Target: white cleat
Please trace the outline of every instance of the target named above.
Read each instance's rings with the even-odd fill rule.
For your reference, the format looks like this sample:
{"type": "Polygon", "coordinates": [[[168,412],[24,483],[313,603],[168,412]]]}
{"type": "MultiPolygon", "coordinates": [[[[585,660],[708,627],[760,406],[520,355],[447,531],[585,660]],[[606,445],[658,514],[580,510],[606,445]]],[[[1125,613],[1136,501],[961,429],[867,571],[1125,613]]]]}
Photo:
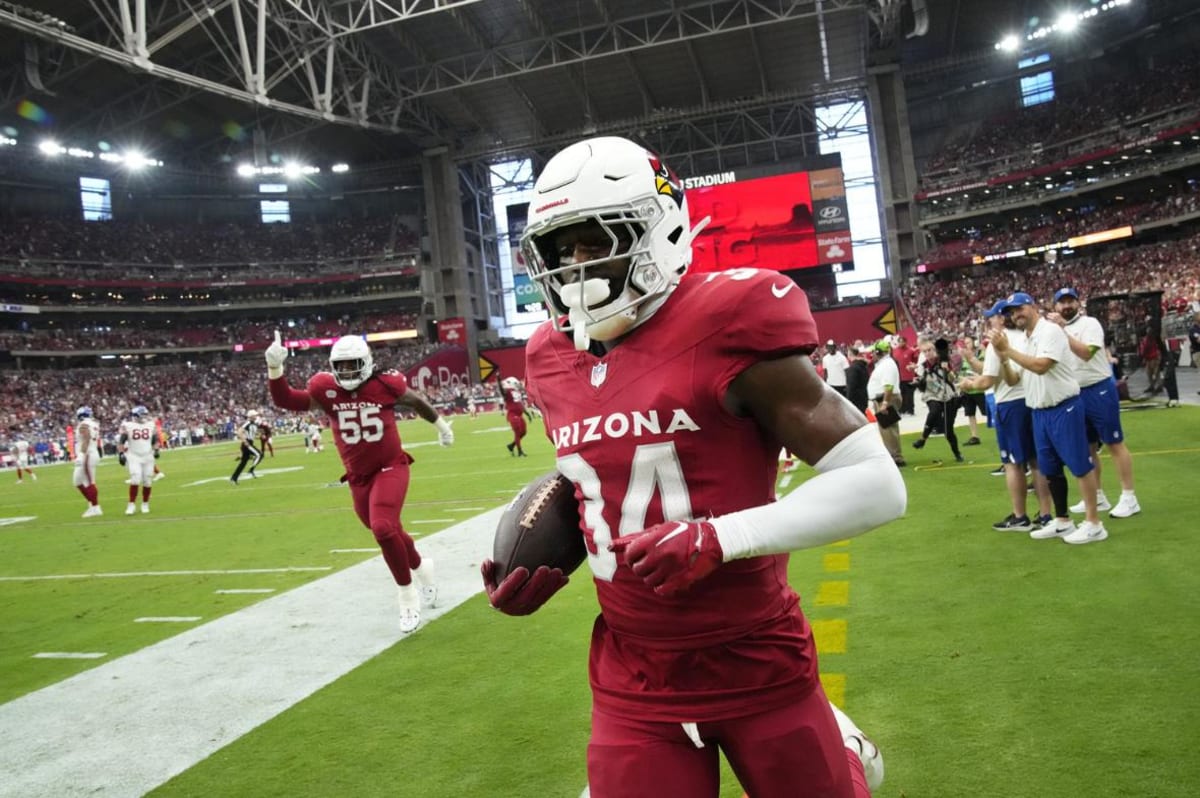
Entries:
{"type": "Polygon", "coordinates": [[[413,578],[419,588],[422,607],[432,608],[436,605],[438,590],[435,580],[434,563],[429,557],[423,558],[421,567],[412,571],[413,578]]]}
{"type": "Polygon", "coordinates": [[[844,745],[858,756],[862,764],[868,787],[873,792],[879,788],[884,779],[884,763],[881,751],[847,715],[831,702],[830,706],[836,719],[843,738],[844,745]]]}
{"type": "Polygon", "coordinates": [[[399,626],[401,632],[407,634],[415,630],[419,625],[421,620],[420,611],[420,595],[415,585],[411,583],[408,585],[398,586],[399,607],[400,611],[399,626]]]}
{"type": "Polygon", "coordinates": [[[1127,497],[1123,495],[1110,513],[1110,517],[1117,518],[1126,518],[1141,512],[1140,505],[1135,497],[1127,497]]]}
{"type": "Polygon", "coordinates": [[[36,473],[32,472],[29,472],[29,476],[33,481],[37,481],[38,478],[36,473]]]}
{"type": "Polygon", "coordinates": [[[150,513],[150,505],[147,503],[142,503],[141,508],[141,513],[146,514],[150,513]]]}
{"type": "Polygon", "coordinates": [[[98,505],[90,505],[82,515],[83,518],[96,517],[103,515],[101,507],[98,505]]]}
{"type": "Polygon", "coordinates": [[[1109,536],[1102,523],[1094,523],[1085,521],[1074,531],[1062,538],[1065,543],[1077,545],[1103,541],[1109,536]]]}
{"type": "Polygon", "coordinates": [[[1038,540],[1042,540],[1058,538],[1063,538],[1077,531],[1077,529],[1073,522],[1068,521],[1064,524],[1057,521],[1052,521],[1045,525],[1028,533],[1032,539],[1038,540]]]}
{"type": "MultiPolygon", "coordinates": [[[[1103,492],[1097,492],[1097,512],[1104,512],[1112,509],[1112,505],[1103,492]]],[[[1082,500],[1068,508],[1071,513],[1081,514],[1086,511],[1085,504],[1082,500]]]]}
{"type": "Polygon", "coordinates": [[[165,473],[161,471],[155,474],[152,481],[158,481],[166,477],[165,473]]]}
{"type": "Polygon", "coordinates": [[[125,511],[125,515],[129,516],[130,515],[134,515],[136,511],[136,507],[135,503],[128,503],[125,511]]]}

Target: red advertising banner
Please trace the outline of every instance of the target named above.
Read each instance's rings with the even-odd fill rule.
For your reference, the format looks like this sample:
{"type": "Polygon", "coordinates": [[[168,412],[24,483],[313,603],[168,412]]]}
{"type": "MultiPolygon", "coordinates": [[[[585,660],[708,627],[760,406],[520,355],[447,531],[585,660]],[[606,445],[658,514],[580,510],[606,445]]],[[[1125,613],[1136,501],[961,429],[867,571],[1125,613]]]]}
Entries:
{"type": "Polygon", "coordinates": [[[438,332],[438,342],[443,343],[462,346],[466,344],[466,323],[464,317],[454,317],[439,321],[437,326],[438,332]]]}
{"type": "Polygon", "coordinates": [[[853,261],[853,250],[849,230],[830,233],[821,233],[816,236],[817,253],[819,262],[823,264],[844,263],[853,261]]]}
{"type": "Polygon", "coordinates": [[[405,371],[405,376],[413,387],[422,392],[426,392],[432,389],[450,389],[471,384],[467,350],[458,346],[445,346],[415,366],[405,371]]]}
{"type": "Polygon", "coordinates": [[[816,232],[808,172],[794,172],[774,176],[690,189],[688,193],[688,203],[693,222],[708,216],[712,219],[695,240],[691,271],[708,272],[747,267],[781,271],[817,265],[816,232]]]}

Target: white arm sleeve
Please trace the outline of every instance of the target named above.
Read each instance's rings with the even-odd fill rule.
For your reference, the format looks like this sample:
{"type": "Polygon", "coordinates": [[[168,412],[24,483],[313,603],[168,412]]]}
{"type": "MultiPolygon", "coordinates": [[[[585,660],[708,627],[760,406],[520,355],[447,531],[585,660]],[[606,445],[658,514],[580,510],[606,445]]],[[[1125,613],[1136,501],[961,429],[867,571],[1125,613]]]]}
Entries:
{"type": "Polygon", "coordinates": [[[906,509],[907,497],[905,483],[874,426],[867,425],[850,434],[830,450],[815,466],[818,474],[778,501],[710,519],[724,552],[724,561],[774,554],[815,547],[858,535],[903,515],[906,509]]]}

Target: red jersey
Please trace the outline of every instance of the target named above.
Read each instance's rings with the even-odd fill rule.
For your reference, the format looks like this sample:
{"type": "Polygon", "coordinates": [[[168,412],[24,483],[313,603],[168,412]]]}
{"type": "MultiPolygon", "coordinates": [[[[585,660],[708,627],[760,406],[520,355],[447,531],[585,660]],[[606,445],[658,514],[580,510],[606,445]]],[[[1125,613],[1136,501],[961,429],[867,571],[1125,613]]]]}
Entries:
{"type": "Polygon", "coordinates": [[[687,275],[659,311],[604,357],[574,350],[571,337],[543,324],[527,345],[527,386],[531,397],[544,414],[547,433],[556,448],[558,470],[576,484],[601,611],[593,638],[591,676],[597,705],[667,721],[702,721],[744,713],[746,698],[792,700],[816,685],[816,659],[810,630],[787,579],[787,554],[727,562],[681,597],[659,597],[606,549],[611,540],[664,521],[695,519],[724,514],[773,501],[780,447],[752,419],[734,417],[721,404],[730,383],[746,368],[762,360],[812,351],[820,341],[804,292],[787,277],[772,271],[737,269],[729,272],[687,275]],[[712,662],[687,661],[693,651],[720,649],[712,662]],[[611,632],[621,643],[603,643],[611,632]],[[755,647],[741,656],[743,642],[755,647]],[[634,650],[658,652],[643,657],[634,650]]]}
{"type": "Polygon", "coordinates": [[[409,463],[412,459],[402,448],[396,424],[394,405],[409,390],[405,375],[394,371],[378,372],[351,392],[340,387],[331,372],[320,372],[311,377],[307,385],[307,392],[330,418],[335,444],[350,477],[367,477],[386,467],[409,463]]]}
{"type": "Polygon", "coordinates": [[[502,389],[501,393],[504,401],[505,411],[508,416],[519,416],[523,414],[525,408],[520,396],[519,390],[514,389],[502,389]]]}

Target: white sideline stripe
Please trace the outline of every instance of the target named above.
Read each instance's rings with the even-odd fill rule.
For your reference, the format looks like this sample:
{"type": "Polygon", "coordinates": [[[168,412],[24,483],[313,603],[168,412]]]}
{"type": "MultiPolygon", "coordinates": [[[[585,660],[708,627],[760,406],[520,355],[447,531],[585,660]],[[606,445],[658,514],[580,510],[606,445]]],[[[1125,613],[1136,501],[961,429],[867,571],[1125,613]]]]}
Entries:
{"type": "Polygon", "coordinates": [[[486,434],[498,432],[509,432],[512,428],[507,425],[500,427],[492,427],[473,431],[472,434],[486,434]]]}
{"type": "Polygon", "coordinates": [[[340,548],[330,549],[329,553],[333,554],[348,553],[364,553],[379,552],[379,547],[373,547],[371,548],[340,548]]]}
{"type": "Polygon", "coordinates": [[[201,620],[201,616],[147,616],[133,619],[135,623],[176,623],[193,622],[201,620]]]}
{"type": "Polygon", "coordinates": [[[22,576],[0,576],[0,582],[13,582],[78,579],[119,578],[168,576],[257,574],[326,571],[332,570],[332,566],[314,566],[312,567],[297,567],[221,570],[191,570],[101,573],[22,576]]]}
{"type": "MultiPolygon", "coordinates": [[[[396,592],[380,556],[368,560],[181,633],[152,646],[94,667],[73,677],[0,705],[0,774],[0,796],[16,798],[65,798],[102,795],[109,798],[142,796],[403,639],[397,628],[396,592]]],[[[420,552],[436,561],[440,606],[422,611],[425,624],[456,607],[483,589],[477,566],[488,554],[492,532],[504,508],[498,508],[423,539],[420,552]]]]}
{"type": "Polygon", "coordinates": [[[483,507],[448,507],[446,511],[453,512],[478,512],[487,509],[483,507]]]}
{"type": "Polygon", "coordinates": [[[97,659],[106,656],[106,652],[42,652],[32,655],[32,658],[43,659],[97,659]]]}
{"type": "Polygon", "coordinates": [[[439,518],[435,519],[407,520],[406,519],[405,524],[422,524],[445,523],[452,523],[456,520],[452,518],[439,518]]]}
{"type": "Polygon", "coordinates": [[[218,589],[213,592],[216,594],[267,594],[275,592],[275,588],[258,588],[256,589],[218,589]]]}

